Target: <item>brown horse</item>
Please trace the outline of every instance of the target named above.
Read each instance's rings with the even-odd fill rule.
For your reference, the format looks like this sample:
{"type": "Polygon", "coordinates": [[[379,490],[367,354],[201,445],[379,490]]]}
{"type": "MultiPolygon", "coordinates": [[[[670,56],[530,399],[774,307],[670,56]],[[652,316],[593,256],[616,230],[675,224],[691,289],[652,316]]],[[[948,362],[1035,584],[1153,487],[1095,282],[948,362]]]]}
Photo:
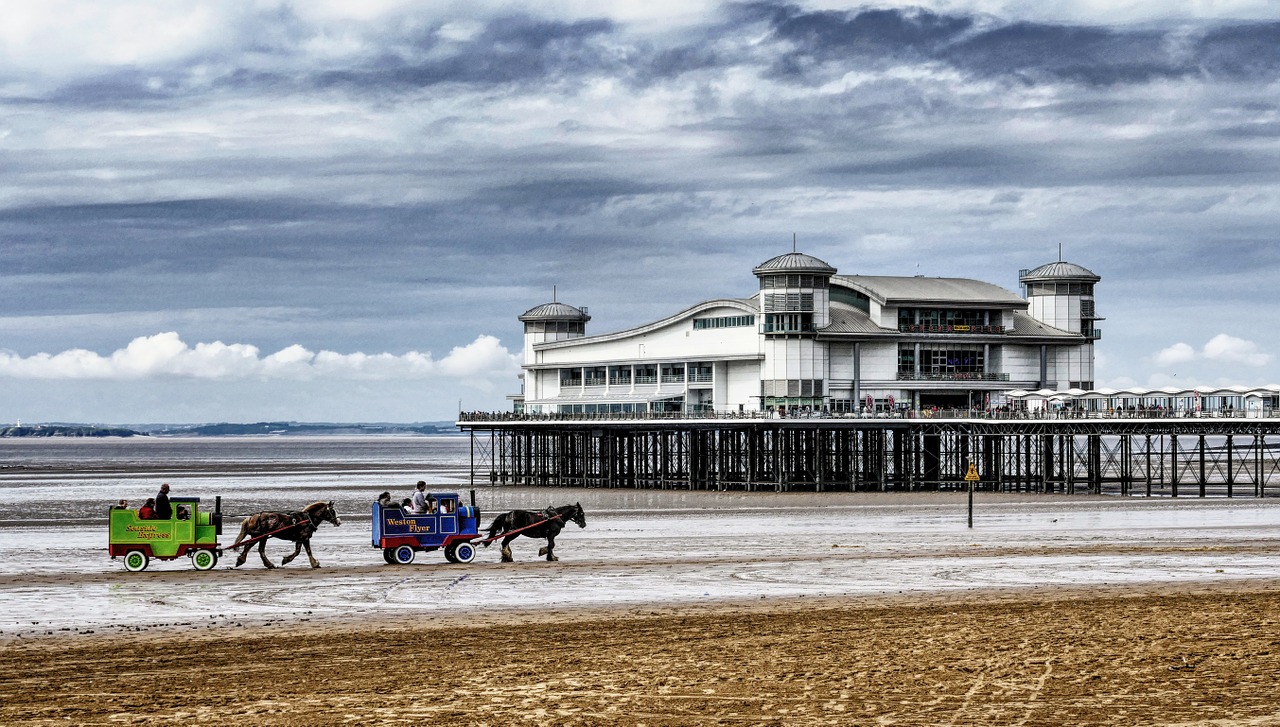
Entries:
{"type": "MultiPolygon", "coordinates": [[[[297,512],[288,513],[274,512],[262,512],[251,515],[244,520],[239,534],[230,549],[235,550],[247,536],[251,538],[270,535],[258,540],[258,551],[265,566],[269,569],[276,567],[265,555],[266,542],[270,538],[277,538],[296,543],[295,552],[282,558],[281,565],[286,565],[298,556],[305,546],[312,568],[319,568],[320,564],[313,556],[309,540],[322,522],[329,522],[335,526],[340,526],[341,522],[331,502],[318,501],[297,512]]],[[[235,567],[244,564],[252,547],[251,542],[238,557],[235,567]]]]}

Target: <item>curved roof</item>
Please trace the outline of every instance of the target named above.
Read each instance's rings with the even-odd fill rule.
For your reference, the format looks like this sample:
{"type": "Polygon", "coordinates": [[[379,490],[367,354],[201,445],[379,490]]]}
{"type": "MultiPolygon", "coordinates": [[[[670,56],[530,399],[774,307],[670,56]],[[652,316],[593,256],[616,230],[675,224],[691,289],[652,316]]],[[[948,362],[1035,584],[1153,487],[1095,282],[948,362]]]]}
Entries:
{"type": "Polygon", "coordinates": [[[1078,280],[1085,280],[1091,282],[1099,282],[1102,278],[1089,270],[1079,265],[1064,261],[1056,261],[1036,268],[1020,276],[1020,282],[1063,279],[1078,280]]]}
{"type": "Polygon", "coordinates": [[[746,299],[716,299],[704,301],[670,316],[631,329],[565,340],[551,341],[534,345],[540,348],[553,348],[575,346],[607,341],[613,341],[651,332],[678,321],[689,319],[698,313],[720,307],[733,308],[748,313],[755,314],[759,312],[754,298],[746,299]]]}
{"type": "Polygon", "coordinates": [[[521,322],[550,320],[563,321],[589,321],[590,317],[585,311],[563,303],[553,302],[540,305],[530,309],[518,317],[521,322]]]}
{"type": "Polygon", "coordinates": [[[785,272],[810,272],[831,275],[837,273],[836,268],[817,258],[800,252],[792,252],[772,258],[753,269],[754,274],[785,272]]]}
{"type": "Polygon", "coordinates": [[[990,305],[1005,308],[1026,308],[1027,302],[1014,293],[991,283],[963,278],[948,278],[889,276],[834,276],[832,284],[861,292],[882,304],[891,305],[921,305],[931,303],[944,304],[990,305]]]}

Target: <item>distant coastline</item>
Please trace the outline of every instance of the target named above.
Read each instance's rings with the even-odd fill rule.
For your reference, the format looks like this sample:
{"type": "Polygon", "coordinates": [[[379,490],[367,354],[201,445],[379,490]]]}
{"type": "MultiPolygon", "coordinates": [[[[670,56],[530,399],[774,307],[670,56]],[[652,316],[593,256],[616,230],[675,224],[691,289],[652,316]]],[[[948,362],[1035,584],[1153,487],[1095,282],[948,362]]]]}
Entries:
{"type": "Polygon", "coordinates": [[[123,437],[146,436],[146,434],[132,429],[113,427],[102,427],[87,425],[35,425],[33,426],[11,426],[0,429],[0,437],[123,437]]]}
{"type": "Polygon", "coordinates": [[[431,422],[407,424],[372,423],[363,424],[341,423],[258,422],[252,423],[175,424],[160,424],[117,426],[105,426],[78,424],[17,425],[0,428],[0,437],[109,437],[164,436],[313,435],[455,435],[460,433],[452,422],[431,422]]]}

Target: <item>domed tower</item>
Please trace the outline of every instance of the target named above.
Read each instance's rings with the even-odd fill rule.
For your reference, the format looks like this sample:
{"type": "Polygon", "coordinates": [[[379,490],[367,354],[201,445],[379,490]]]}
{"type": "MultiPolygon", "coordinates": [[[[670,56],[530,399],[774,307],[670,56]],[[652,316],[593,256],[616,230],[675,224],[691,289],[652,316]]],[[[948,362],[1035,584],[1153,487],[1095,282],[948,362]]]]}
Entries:
{"type": "Polygon", "coordinates": [[[759,307],[763,322],[762,326],[764,359],[761,365],[761,402],[763,407],[784,406],[820,406],[824,403],[828,365],[826,346],[815,341],[816,332],[830,323],[829,281],[836,269],[820,259],[797,251],[772,258],[752,269],[760,284],[759,307]]]}
{"type": "Polygon", "coordinates": [[[1094,322],[1105,319],[1096,315],[1094,296],[1094,285],[1101,280],[1100,276],[1079,265],[1059,260],[1028,271],[1020,271],[1019,281],[1023,285],[1028,303],[1028,314],[1040,321],[1060,329],[1080,333],[1090,339],[1100,338],[1100,332],[1094,322]]]}
{"type": "Polygon", "coordinates": [[[1101,337],[1101,331],[1095,325],[1101,318],[1095,311],[1094,286],[1102,278],[1082,266],[1060,260],[1029,271],[1023,269],[1019,276],[1028,304],[1028,314],[1039,321],[1060,329],[1081,334],[1085,341],[1075,345],[1041,346],[1040,361],[1040,386],[1062,390],[1070,388],[1090,389],[1094,388],[1094,341],[1101,337]]]}
{"type": "Polygon", "coordinates": [[[579,308],[555,301],[553,293],[553,301],[530,309],[517,318],[524,323],[524,363],[529,364],[534,363],[533,346],[538,343],[579,338],[585,336],[585,325],[590,318],[585,307],[579,308]]]}

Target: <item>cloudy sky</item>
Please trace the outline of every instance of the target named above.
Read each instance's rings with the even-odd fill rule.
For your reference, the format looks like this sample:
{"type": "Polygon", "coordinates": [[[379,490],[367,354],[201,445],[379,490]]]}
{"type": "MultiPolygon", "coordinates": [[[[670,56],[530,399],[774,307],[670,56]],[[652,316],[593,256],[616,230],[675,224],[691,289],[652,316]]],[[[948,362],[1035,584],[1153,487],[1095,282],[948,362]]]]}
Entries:
{"type": "Polygon", "coordinates": [[[508,408],[504,396],[518,390],[521,312],[552,297],[591,309],[593,333],[628,328],[708,298],[751,294],[753,265],[798,245],[847,273],[974,277],[1017,290],[1017,271],[1064,257],[1099,273],[1099,386],[1280,382],[1280,12],[1268,0],[946,0],[858,5],[823,2],[436,2],[304,0],[0,0],[0,420],[119,423],[222,421],[426,421],[452,418],[457,409],[508,408]]]}

